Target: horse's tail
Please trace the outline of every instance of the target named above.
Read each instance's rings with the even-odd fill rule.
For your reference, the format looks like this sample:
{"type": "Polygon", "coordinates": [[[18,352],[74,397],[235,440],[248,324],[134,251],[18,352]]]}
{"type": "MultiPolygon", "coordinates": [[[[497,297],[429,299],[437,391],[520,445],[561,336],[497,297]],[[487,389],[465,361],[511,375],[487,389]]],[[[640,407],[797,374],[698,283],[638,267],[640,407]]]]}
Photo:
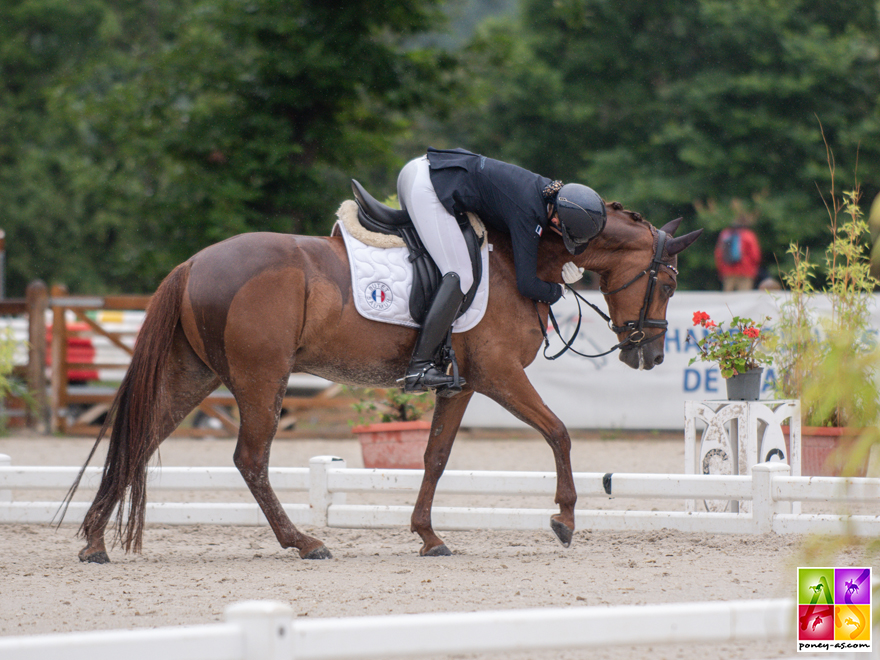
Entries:
{"type": "Polygon", "coordinates": [[[108,451],[98,492],[80,527],[79,534],[88,539],[95,532],[103,531],[114,512],[118,509],[114,541],[120,541],[125,551],[140,552],[146,505],[147,466],[156,429],[160,422],[159,409],[160,384],[172,349],[174,333],[179,320],[182,296],[188,280],[190,266],[188,262],[179,266],[166,277],[150,300],[143,325],[138,336],[130,364],[86,462],[64,500],[62,518],[96,449],[112,424],[108,451]],[[127,514],[125,505],[126,495],[128,500],[127,514]]]}

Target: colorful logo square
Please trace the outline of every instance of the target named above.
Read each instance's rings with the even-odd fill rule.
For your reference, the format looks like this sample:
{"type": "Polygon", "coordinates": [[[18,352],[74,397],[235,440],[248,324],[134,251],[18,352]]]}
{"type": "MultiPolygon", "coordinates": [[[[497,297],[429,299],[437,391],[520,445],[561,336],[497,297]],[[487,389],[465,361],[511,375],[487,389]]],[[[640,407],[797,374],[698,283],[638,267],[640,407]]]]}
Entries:
{"type": "Polygon", "coordinates": [[[835,606],[836,611],[835,620],[835,639],[859,641],[870,641],[871,637],[870,612],[870,607],[865,605],[839,606],[835,606]]]}
{"type": "Polygon", "coordinates": [[[835,568],[835,603],[841,603],[861,605],[869,605],[871,601],[871,586],[870,569],[859,569],[835,568]]]}
{"type": "Polygon", "coordinates": [[[799,630],[798,634],[799,640],[807,640],[811,641],[822,640],[835,640],[834,609],[833,605],[814,606],[810,605],[799,605],[799,630]]]}
{"type": "Polygon", "coordinates": [[[872,651],[871,628],[871,568],[816,567],[812,568],[798,568],[798,651],[813,652],[821,651],[836,652],[844,651],[867,652],[872,651]]]}

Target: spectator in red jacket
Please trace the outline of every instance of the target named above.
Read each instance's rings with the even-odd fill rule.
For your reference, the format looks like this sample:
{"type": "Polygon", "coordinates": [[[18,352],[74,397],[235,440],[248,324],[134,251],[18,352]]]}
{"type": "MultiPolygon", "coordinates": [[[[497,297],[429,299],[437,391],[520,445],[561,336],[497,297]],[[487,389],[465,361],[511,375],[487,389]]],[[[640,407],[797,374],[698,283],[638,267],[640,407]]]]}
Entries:
{"type": "Polygon", "coordinates": [[[722,283],[723,292],[754,290],[761,262],[761,252],[758,238],[750,226],[754,221],[754,216],[749,214],[741,213],[733,224],[722,231],[715,246],[714,256],[719,278],[722,283]]]}

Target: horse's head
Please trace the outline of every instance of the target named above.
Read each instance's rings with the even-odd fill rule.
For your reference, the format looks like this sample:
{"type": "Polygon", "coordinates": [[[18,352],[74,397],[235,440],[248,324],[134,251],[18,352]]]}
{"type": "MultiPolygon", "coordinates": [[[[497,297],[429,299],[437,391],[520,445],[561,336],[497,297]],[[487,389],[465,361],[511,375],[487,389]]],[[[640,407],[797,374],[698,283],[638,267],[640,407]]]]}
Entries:
{"type": "Polygon", "coordinates": [[[612,329],[622,344],[619,359],[632,368],[649,370],[663,362],[664,356],[667,305],[677,286],[677,255],[693,243],[702,232],[702,228],[680,237],[673,237],[682,219],[672,221],[658,231],[637,213],[623,210],[623,206],[615,202],[607,205],[607,226],[591,247],[588,268],[599,273],[601,289],[608,305],[612,329]]]}

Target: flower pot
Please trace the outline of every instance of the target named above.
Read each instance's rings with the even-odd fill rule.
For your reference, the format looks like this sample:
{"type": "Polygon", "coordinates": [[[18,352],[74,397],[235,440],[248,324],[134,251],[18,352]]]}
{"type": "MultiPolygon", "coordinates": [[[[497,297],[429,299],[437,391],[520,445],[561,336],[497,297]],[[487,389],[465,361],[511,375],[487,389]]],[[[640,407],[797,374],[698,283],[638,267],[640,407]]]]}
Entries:
{"type": "MultiPolygon", "coordinates": [[[[843,468],[850,453],[856,445],[862,430],[858,428],[842,427],[813,427],[801,426],[801,476],[841,476],[843,468]]],[[[867,471],[867,456],[856,468],[856,472],[845,476],[864,477],[867,471]]],[[[783,425],[783,432],[788,443],[789,428],[783,425]]]]}
{"type": "Polygon", "coordinates": [[[727,395],[727,399],[733,401],[756,401],[760,399],[761,378],[763,371],[763,367],[758,367],[741,374],[737,374],[731,377],[726,379],[727,395]]]}
{"type": "Polygon", "coordinates": [[[430,434],[431,422],[418,420],[407,422],[386,422],[354,427],[352,431],[357,435],[361,445],[364,464],[364,468],[415,469],[424,469],[424,455],[430,434]]]}

